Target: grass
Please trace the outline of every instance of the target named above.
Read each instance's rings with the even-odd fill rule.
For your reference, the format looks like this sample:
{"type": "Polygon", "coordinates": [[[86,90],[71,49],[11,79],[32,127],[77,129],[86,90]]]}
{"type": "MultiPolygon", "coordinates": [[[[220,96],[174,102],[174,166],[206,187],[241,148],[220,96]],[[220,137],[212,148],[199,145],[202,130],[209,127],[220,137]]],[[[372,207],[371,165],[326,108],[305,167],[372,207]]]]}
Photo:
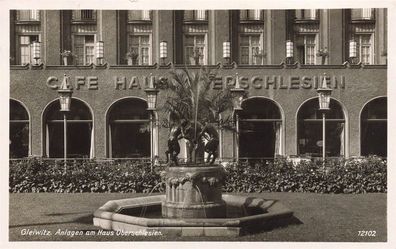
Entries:
{"type": "Polygon", "coordinates": [[[294,215],[301,223],[295,224],[265,232],[230,238],[216,237],[209,238],[195,237],[172,237],[158,236],[154,237],[134,236],[77,235],[72,237],[64,235],[54,235],[58,229],[65,230],[86,232],[100,229],[92,225],[92,213],[99,207],[109,200],[128,198],[141,195],[142,194],[114,193],[92,193],[70,194],[48,193],[24,193],[20,194],[10,194],[9,227],[9,241],[122,241],[135,240],[144,241],[151,240],[160,241],[164,240],[171,241],[200,241],[204,240],[223,241],[312,241],[335,242],[385,242],[387,239],[386,194],[336,194],[290,193],[266,193],[248,194],[252,196],[262,197],[268,199],[277,199],[294,211],[294,215]],[[24,229],[52,231],[52,236],[33,236],[21,235],[24,229]],[[358,236],[358,231],[376,231],[376,237],[366,237],[358,236]]]}

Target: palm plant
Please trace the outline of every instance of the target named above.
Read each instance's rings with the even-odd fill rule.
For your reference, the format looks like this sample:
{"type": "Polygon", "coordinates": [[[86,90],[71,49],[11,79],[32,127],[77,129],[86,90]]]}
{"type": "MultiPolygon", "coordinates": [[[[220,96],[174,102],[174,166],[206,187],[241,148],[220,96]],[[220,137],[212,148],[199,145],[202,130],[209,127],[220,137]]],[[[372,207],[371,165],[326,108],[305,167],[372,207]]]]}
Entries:
{"type": "MultiPolygon", "coordinates": [[[[197,135],[202,127],[203,120],[212,123],[216,123],[222,127],[223,123],[218,117],[223,113],[232,108],[232,96],[229,88],[224,88],[221,90],[211,90],[211,84],[217,72],[212,72],[205,68],[200,68],[199,72],[190,72],[187,68],[182,69],[172,69],[170,72],[170,77],[168,81],[167,88],[168,89],[164,105],[162,110],[173,118],[172,123],[181,127],[181,123],[187,124],[194,128],[193,133],[184,137],[189,141],[191,145],[195,145],[192,152],[192,158],[196,163],[196,154],[199,149],[199,142],[197,142],[197,135]]],[[[230,120],[230,115],[225,119],[230,120]]]]}

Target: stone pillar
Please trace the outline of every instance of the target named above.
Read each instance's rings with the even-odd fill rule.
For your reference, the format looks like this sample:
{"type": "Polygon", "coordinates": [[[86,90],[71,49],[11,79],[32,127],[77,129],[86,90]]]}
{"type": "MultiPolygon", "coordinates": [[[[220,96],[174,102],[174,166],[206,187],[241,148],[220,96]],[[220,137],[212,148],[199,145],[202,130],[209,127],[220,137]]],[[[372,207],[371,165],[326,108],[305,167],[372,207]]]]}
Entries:
{"type": "Polygon", "coordinates": [[[285,60],[286,53],[285,49],[286,33],[286,10],[272,10],[267,12],[266,19],[267,23],[267,35],[266,33],[267,40],[266,45],[267,43],[267,64],[278,64],[285,60]]]}
{"type": "Polygon", "coordinates": [[[104,41],[104,61],[111,65],[117,64],[117,53],[118,49],[117,48],[120,41],[117,35],[117,10],[98,10],[98,20],[97,18],[98,26],[98,36],[97,41],[104,41]]]}
{"type": "MultiPolygon", "coordinates": [[[[344,47],[346,41],[344,37],[345,22],[344,19],[343,10],[339,9],[333,9],[329,10],[325,10],[327,13],[327,15],[324,15],[325,19],[328,23],[328,25],[321,25],[321,28],[325,29],[328,31],[323,35],[324,39],[328,41],[328,52],[329,50],[328,64],[334,65],[338,63],[338,65],[343,63],[344,58],[346,58],[344,47]],[[327,33],[327,38],[325,35],[327,33]]],[[[322,24],[322,19],[321,22],[322,24]]]]}
{"type": "MultiPolygon", "coordinates": [[[[159,63],[163,63],[159,57],[159,46],[161,41],[167,41],[167,56],[166,63],[171,62],[175,62],[175,54],[174,50],[175,46],[175,36],[181,36],[181,33],[175,34],[174,31],[174,10],[161,10],[157,11],[154,11],[153,16],[153,34],[154,38],[153,40],[154,46],[153,61],[159,63]]],[[[178,49],[182,49],[180,46],[178,49]]]]}
{"type": "Polygon", "coordinates": [[[42,61],[48,65],[60,65],[60,59],[61,46],[60,35],[61,28],[60,17],[60,10],[43,10],[44,14],[42,17],[43,31],[42,48],[42,55],[44,57],[42,61]]]}

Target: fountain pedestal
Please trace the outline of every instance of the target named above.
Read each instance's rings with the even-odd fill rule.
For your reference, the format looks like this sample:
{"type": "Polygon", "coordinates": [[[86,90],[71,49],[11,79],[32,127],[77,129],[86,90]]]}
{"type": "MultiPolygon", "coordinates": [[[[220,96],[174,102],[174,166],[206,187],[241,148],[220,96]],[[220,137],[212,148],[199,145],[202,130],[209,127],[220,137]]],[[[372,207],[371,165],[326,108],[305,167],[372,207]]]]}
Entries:
{"type": "Polygon", "coordinates": [[[226,204],[222,197],[222,193],[221,192],[225,174],[223,168],[220,166],[201,166],[197,165],[196,167],[169,167],[164,173],[163,177],[165,178],[166,188],[166,195],[165,199],[162,203],[162,213],[163,217],[174,218],[226,218],[226,204]]]}

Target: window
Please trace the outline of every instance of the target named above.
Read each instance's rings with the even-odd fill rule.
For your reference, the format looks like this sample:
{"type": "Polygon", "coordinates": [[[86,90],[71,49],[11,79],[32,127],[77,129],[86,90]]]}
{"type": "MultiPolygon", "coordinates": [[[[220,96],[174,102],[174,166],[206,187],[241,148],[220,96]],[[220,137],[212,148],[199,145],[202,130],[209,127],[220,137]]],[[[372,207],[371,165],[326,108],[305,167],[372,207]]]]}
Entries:
{"type": "Polygon", "coordinates": [[[301,10],[296,10],[296,19],[303,20],[317,20],[318,18],[318,10],[316,9],[305,9],[301,10]]]}
{"type": "Polygon", "coordinates": [[[152,12],[149,10],[129,10],[128,13],[128,21],[151,21],[152,19],[152,12]]]}
{"type": "Polygon", "coordinates": [[[387,156],[387,97],[381,97],[373,100],[366,104],[363,109],[361,115],[361,155],[364,156],[375,155],[383,157],[387,156]]]}
{"type": "Polygon", "coordinates": [[[207,19],[207,11],[205,10],[185,10],[184,13],[184,21],[206,21],[207,19]]]}
{"type": "Polygon", "coordinates": [[[95,36],[93,35],[74,35],[74,46],[73,50],[76,56],[76,64],[79,65],[87,65],[93,63],[94,63],[95,55],[95,36]]]}
{"type": "Polygon", "coordinates": [[[39,35],[20,35],[19,38],[19,64],[23,65],[25,64],[32,63],[33,57],[32,45],[34,41],[39,41],[39,35]]]}
{"type": "MultiPolygon", "coordinates": [[[[297,115],[298,122],[297,126],[298,154],[303,156],[322,157],[323,136],[322,138],[323,129],[322,114],[319,110],[319,101],[317,97],[304,103],[298,112],[298,117],[297,115]]],[[[330,101],[330,110],[326,114],[326,156],[334,157],[345,156],[345,123],[344,116],[341,105],[332,99],[330,101]]]]}
{"type": "MultiPolygon", "coordinates": [[[[67,114],[67,158],[93,158],[94,145],[93,138],[93,128],[92,115],[88,106],[80,100],[72,98],[70,110],[67,114]]],[[[44,120],[45,156],[52,158],[64,158],[64,124],[63,115],[60,111],[60,107],[59,100],[55,100],[47,107],[44,113],[44,120]]]]}
{"type": "Polygon", "coordinates": [[[277,155],[282,155],[282,122],[280,109],[274,102],[268,99],[260,98],[252,98],[244,101],[242,105],[243,110],[239,113],[237,117],[239,138],[237,140],[239,143],[239,158],[273,159],[277,155]]]}
{"type": "Polygon", "coordinates": [[[27,110],[19,102],[14,100],[10,100],[10,109],[9,146],[9,158],[20,158],[27,157],[29,152],[29,116],[27,110]]]}
{"type": "Polygon", "coordinates": [[[357,59],[356,57],[357,62],[362,62],[362,64],[373,64],[373,51],[372,51],[374,46],[372,44],[372,34],[359,34],[354,36],[355,41],[357,41],[357,59]]]}
{"type": "Polygon", "coordinates": [[[40,11],[38,10],[18,10],[16,11],[17,17],[15,18],[19,21],[40,21],[40,11]]]}
{"type": "Polygon", "coordinates": [[[96,20],[96,11],[94,10],[73,10],[72,13],[72,20],[75,21],[92,21],[96,20]]]}
{"type": "Polygon", "coordinates": [[[374,9],[370,8],[364,8],[362,9],[352,9],[351,12],[351,19],[354,20],[373,20],[374,18],[374,9]]]}
{"type": "Polygon", "coordinates": [[[316,64],[316,35],[314,34],[309,34],[307,35],[298,35],[296,39],[297,57],[298,60],[303,64],[316,64]]]}
{"type": "Polygon", "coordinates": [[[151,64],[151,42],[150,35],[130,35],[128,41],[128,64],[133,65],[147,65],[151,64]]]}
{"type": "Polygon", "coordinates": [[[184,45],[185,63],[189,65],[206,65],[207,63],[207,58],[206,39],[206,35],[204,34],[194,35],[186,34],[184,37],[184,45]]]}
{"type": "Polygon", "coordinates": [[[253,9],[255,10],[240,10],[240,20],[244,21],[251,20],[262,20],[263,18],[262,11],[258,9],[253,9]]]}
{"type": "Polygon", "coordinates": [[[240,36],[240,63],[243,64],[257,65],[261,65],[263,61],[262,47],[261,42],[261,35],[259,34],[254,34],[250,35],[244,34],[240,36]]]}
{"type": "Polygon", "coordinates": [[[107,122],[108,154],[109,158],[145,158],[150,157],[151,149],[151,141],[154,140],[151,136],[151,131],[150,114],[147,110],[147,105],[146,101],[134,98],[126,98],[118,101],[110,107],[107,117],[107,122]]]}

